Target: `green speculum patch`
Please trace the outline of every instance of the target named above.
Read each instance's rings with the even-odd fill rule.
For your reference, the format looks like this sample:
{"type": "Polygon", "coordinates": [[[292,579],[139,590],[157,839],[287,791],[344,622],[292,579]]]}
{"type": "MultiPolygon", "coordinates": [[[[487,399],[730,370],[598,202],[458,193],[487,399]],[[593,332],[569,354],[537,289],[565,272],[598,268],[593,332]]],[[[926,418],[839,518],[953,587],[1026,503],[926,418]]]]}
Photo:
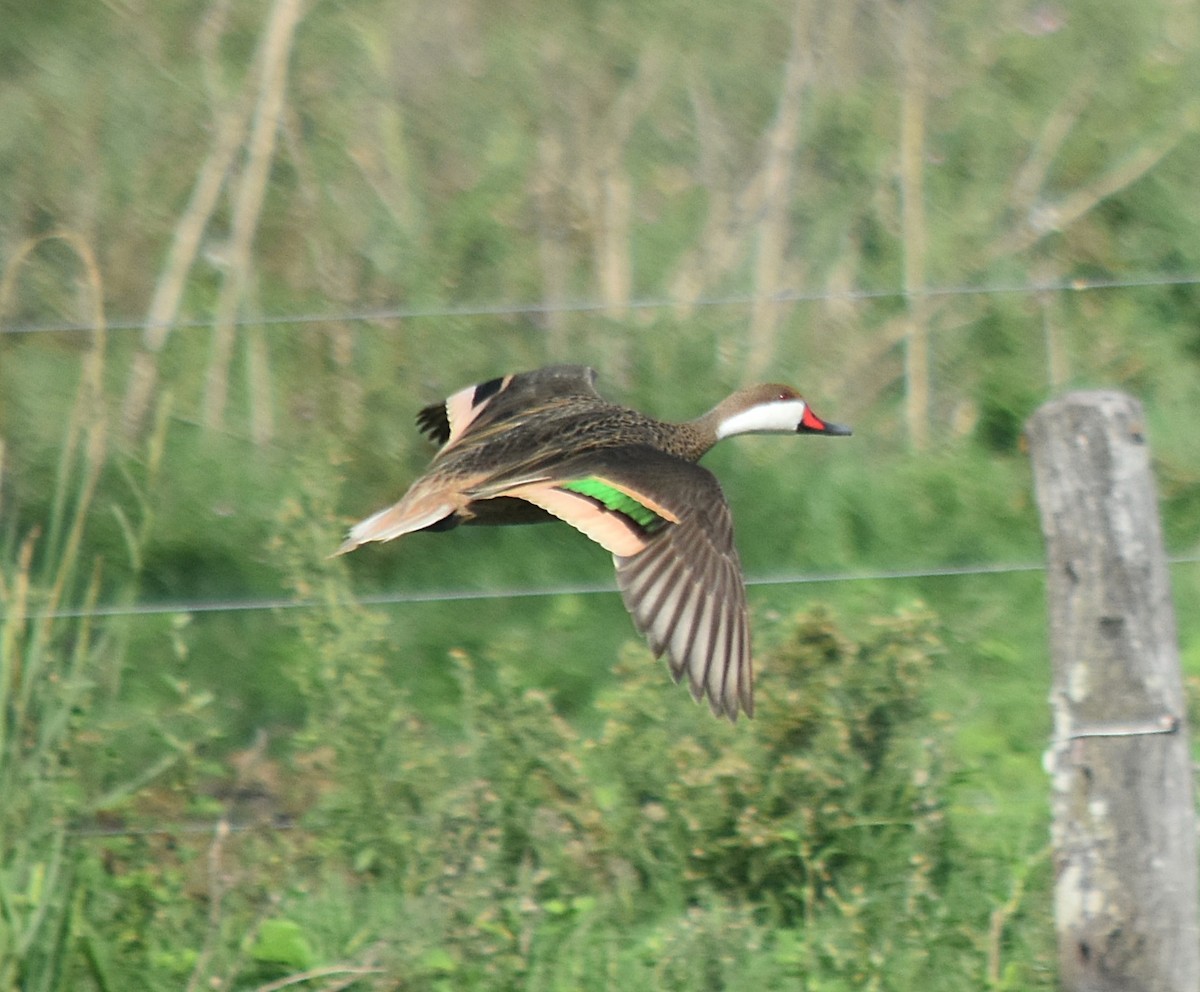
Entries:
{"type": "Polygon", "coordinates": [[[559,488],[580,494],[596,501],[612,512],[619,513],[628,518],[645,532],[652,533],[665,525],[667,521],[652,510],[629,495],[594,477],[589,477],[559,484],[559,488]]]}

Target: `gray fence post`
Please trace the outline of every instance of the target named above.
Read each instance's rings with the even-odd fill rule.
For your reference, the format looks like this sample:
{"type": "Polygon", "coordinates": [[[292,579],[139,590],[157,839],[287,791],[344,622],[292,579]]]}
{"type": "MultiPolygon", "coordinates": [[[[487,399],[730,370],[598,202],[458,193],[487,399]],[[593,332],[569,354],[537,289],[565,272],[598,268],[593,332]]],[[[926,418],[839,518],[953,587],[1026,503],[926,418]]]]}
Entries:
{"type": "Polygon", "coordinates": [[[1122,393],[1091,391],[1074,393],[1041,406],[1027,425],[1036,491],[1046,545],[1054,733],[1047,764],[1051,776],[1056,917],[1061,987],[1069,992],[1192,992],[1200,990],[1200,931],[1197,926],[1196,818],[1176,627],[1140,403],[1122,393]]]}

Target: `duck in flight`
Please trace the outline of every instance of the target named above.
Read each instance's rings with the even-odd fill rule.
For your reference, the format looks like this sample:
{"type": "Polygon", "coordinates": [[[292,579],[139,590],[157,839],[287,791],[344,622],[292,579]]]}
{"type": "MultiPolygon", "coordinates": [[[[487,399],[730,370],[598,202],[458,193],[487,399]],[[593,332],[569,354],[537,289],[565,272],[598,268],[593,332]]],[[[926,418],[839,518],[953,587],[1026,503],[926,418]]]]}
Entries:
{"type": "Polygon", "coordinates": [[[744,579],[734,543],[730,510],[715,476],[696,462],[719,440],[736,435],[761,433],[851,435],[850,428],[820,419],[797,392],[787,385],[767,384],[740,389],[701,417],[681,423],[664,422],[603,399],[594,388],[596,373],[586,366],[559,365],[497,378],[464,389],[420,411],[416,425],[440,447],[429,468],[397,502],[354,525],[336,554],[348,553],[364,543],[389,541],[416,531],[442,531],[464,524],[502,525],[559,519],[572,526],[613,554],[620,592],[638,630],[646,637],[656,657],[666,654],[674,680],[686,678],[696,701],[706,696],[714,713],[736,720],[740,709],[753,716],[753,676],[744,579]]]}

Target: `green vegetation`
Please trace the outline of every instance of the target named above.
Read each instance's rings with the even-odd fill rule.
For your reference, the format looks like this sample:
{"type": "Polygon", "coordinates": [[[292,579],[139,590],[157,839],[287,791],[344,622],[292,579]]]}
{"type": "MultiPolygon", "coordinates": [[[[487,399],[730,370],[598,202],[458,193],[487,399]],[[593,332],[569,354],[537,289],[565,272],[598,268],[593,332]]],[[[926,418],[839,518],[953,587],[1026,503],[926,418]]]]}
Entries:
{"type": "MultiPolygon", "coordinates": [[[[262,989],[304,974],[313,989],[1050,989],[1054,981],[1043,749],[1049,729],[1042,581],[1037,571],[971,573],[978,567],[1036,562],[1042,554],[1020,435],[1027,415],[1047,396],[1071,387],[1122,387],[1145,401],[1171,551],[1194,555],[1200,508],[1198,397],[1200,15],[1175,2],[739,4],[251,3],[89,4],[61,0],[14,9],[0,40],[0,882],[0,991],[262,989]],[[594,364],[606,394],[667,418],[696,415],[747,379],[790,381],[854,439],[739,438],[708,456],[733,506],[743,563],[752,579],[828,573],[860,579],[752,585],[760,714],[733,727],[710,717],[648,657],[615,593],[509,594],[612,584],[610,558],[565,525],[422,536],[329,561],[347,523],[393,500],[430,455],[411,420],[421,406],[469,383],[554,360],[594,364]]],[[[1187,609],[1179,617],[1188,671],[1200,677],[1200,624],[1187,609]]],[[[1200,594],[1195,564],[1173,570],[1180,605],[1200,594]]]]}

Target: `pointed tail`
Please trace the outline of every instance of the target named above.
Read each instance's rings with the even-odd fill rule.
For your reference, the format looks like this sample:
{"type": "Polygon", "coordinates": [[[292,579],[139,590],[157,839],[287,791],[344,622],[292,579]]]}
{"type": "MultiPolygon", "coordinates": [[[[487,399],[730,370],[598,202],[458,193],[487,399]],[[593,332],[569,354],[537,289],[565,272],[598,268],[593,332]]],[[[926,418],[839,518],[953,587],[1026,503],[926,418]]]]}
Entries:
{"type": "Polygon", "coordinates": [[[409,533],[423,529],[436,523],[454,512],[454,506],[446,501],[432,506],[415,506],[405,499],[363,520],[352,527],[345,540],[333,554],[337,556],[347,553],[366,543],[389,541],[409,533]]]}

